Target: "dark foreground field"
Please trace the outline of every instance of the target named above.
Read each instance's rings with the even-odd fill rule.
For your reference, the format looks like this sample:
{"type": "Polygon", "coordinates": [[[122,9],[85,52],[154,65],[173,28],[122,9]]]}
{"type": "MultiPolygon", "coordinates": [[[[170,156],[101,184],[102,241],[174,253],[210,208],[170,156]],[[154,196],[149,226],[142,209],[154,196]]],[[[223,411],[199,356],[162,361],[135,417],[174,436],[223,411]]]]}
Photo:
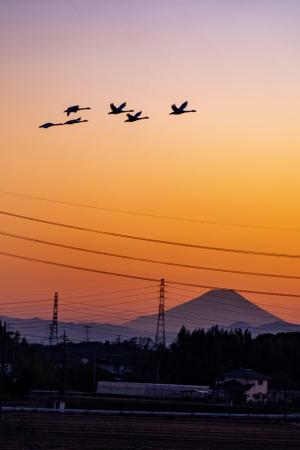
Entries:
{"type": "Polygon", "coordinates": [[[0,428],[0,450],[93,450],[106,449],[121,450],[179,449],[246,450],[250,449],[295,450],[300,448],[300,423],[245,419],[193,418],[127,417],[75,414],[69,415],[26,413],[5,413],[0,428]]]}

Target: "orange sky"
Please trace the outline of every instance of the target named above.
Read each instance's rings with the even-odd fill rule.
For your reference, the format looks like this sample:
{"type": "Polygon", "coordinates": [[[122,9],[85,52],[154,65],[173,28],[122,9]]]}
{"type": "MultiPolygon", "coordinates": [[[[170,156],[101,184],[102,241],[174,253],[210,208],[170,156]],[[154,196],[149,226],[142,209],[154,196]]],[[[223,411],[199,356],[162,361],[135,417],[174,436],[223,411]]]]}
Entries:
{"type": "MultiPolygon", "coordinates": [[[[1,7],[0,40],[3,46],[0,53],[1,127],[0,189],[33,195],[100,206],[213,221],[300,228],[299,196],[300,188],[299,165],[300,43],[298,21],[300,5],[295,1],[184,1],[173,0],[145,2],[129,1],[54,1],[50,4],[29,0],[25,2],[11,1],[1,7]],[[64,120],[63,110],[69,105],[77,103],[94,108],[82,115],[90,120],[87,124],[42,130],[37,127],[43,122],[64,120]],[[134,124],[123,124],[124,118],[107,116],[109,102],[125,100],[132,109],[140,109],[152,119],[134,124]],[[187,99],[199,113],[178,117],[168,116],[169,105],[187,99]]],[[[149,288],[150,294],[133,297],[131,303],[105,310],[100,307],[110,302],[104,292],[145,286],[139,282],[45,266],[0,256],[2,314],[49,317],[49,302],[21,305],[15,301],[49,299],[57,289],[66,308],[63,318],[69,319],[122,322],[133,315],[155,311],[157,299],[155,289],[149,288]],[[83,298],[82,305],[92,304],[91,309],[84,311],[66,298],[96,292],[95,301],[83,298]]],[[[1,209],[57,221],[119,232],[211,245],[300,254],[300,233],[224,226],[195,224],[111,213],[59,205],[0,194],[1,209]]],[[[194,264],[245,270],[299,275],[299,260],[247,256],[179,248],[131,241],[50,227],[0,216],[0,231],[8,231],[63,243],[130,255],[194,264]]],[[[0,237],[2,251],[116,272],[226,287],[299,293],[300,281],[225,274],[159,266],[69,251],[0,237]]],[[[292,322],[300,322],[300,300],[249,295],[249,299],[292,322]]],[[[188,291],[168,296],[167,307],[197,295],[188,291]]]]}

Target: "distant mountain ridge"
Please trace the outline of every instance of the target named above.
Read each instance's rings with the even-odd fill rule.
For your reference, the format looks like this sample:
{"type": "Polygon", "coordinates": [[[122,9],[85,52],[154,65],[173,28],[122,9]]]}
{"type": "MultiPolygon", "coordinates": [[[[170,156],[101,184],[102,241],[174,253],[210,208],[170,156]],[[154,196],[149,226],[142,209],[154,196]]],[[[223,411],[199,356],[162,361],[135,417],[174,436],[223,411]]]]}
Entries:
{"type": "MultiPolygon", "coordinates": [[[[86,341],[86,326],[89,326],[89,340],[102,341],[108,340],[111,341],[115,341],[120,337],[123,339],[130,339],[133,335],[133,330],[124,326],[104,323],[105,324],[90,322],[81,323],[75,322],[67,322],[59,321],[58,326],[59,336],[65,331],[69,340],[76,342],[86,341]]],[[[14,331],[17,330],[31,342],[36,342],[44,344],[48,344],[49,328],[51,321],[39,318],[23,319],[4,316],[0,316],[0,320],[7,322],[9,329],[14,331]]]]}
{"type": "MultiPolygon", "coordinates": [[[[166,310],[165,314],[166,328],[166,334],[168,343],[172,342],[183,325],[190,329],[200,328],[209,329],[213,324],[227,330],[239,328],[244,330],[248,329],[255,336],[259,334],[300,331],[300,324],[288,323],[251,302],[233,290],[212,290],[198,297],[177,306],[166,310]]],[[[149,337],[154,339],[156,329],[157,315],[140,316],[122,325],[87,322],[83,323],[73,322],[59,322],[59,334],[65,331],[69,339],[75,341],[86,341],[86,325],[90,326],[89,337],[91,341],[114,341],[119,338],[123,340],[135,337],[149,337]]],[[[12,330],[19,330],[22,336],[33,342],[47,343],[49,332],[50,321],[38,318],[24,319],[0,316],[0,320],[6,320],[12,330]]]]}

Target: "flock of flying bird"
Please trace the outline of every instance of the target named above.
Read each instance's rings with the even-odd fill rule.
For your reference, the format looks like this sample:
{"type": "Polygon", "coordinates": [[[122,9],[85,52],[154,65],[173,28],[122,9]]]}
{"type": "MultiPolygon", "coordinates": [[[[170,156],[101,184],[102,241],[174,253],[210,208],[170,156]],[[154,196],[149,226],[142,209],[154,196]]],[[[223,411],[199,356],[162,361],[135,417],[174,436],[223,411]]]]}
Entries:
{"type": "MultiPolygon", "coordinates": [[[[149,117],[147,116],[142,117],[142,111],[136,112],[134,115],[134,110],[125,110],[126,102],[125,102],[116,107],[114,103],[110,104],[111,111],[107,114],[113,114],[115,115],[125,113],[127,114],[127,119],[123,122],[134,122],[145,119],[149,119],[149,117]]],[[[80,116],[79,118],[68,120],[63,123],[56,123],[48,122],[43,124],[38,127],[46,129],[55,126],[71,125],[81,123],[88,122],[88,120],[82,120],[80,116]]],[[[172,111],[169,115],[180,115],[186,113],[192,112],[196,112],[196,110],[187,110],[188,101],[184,101],[178,108],[175,104],[171,105],[172,111]]],[[[69,107],[64,111],[68,116],[72,113],[78,113],[78,111],[86,110],[90,110],[90,107],[81,107],[78,105],[74,105],[69,107]]]]}

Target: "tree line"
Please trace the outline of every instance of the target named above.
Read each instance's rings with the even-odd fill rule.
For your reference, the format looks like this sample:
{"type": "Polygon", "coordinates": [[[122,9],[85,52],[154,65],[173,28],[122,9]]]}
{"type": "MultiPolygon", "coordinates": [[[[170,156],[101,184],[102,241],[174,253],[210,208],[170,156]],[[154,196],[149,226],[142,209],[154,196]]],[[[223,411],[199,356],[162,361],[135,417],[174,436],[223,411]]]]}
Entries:
{"type": "MultiPolygon", "coordinates": [[[[215,326],[208,330],[196,329],[192,331],[182,327],[175,341],[166,348],[155,349],[153,342],[150,338],[134,338],[129,340],[112,342],[88,342],[76,343],[68,342],[66,348],[66,389],[89,391],[95,390],[95,381],[116,379],[116,376],[101,368],[99,360],[106,356],[119,356],[133,369],[120,378],[125,381],[173,383],[180,384],[213,385],[227,371],[241,367],[253,369],[271,376],[270,387],[274,389],[300,390],[300,333],[292,333],[266,334],[253,337],[249,331],[238,329],[231,331],[224,330],[215,326]]],[[[61,346],[51,346],[29,343],[17,333],[4,333],[4,326],[0,322],[0,349],[1,387],[5,394],[24,395],[32,389],[58,389],[61,367],[61,346]]]]}

